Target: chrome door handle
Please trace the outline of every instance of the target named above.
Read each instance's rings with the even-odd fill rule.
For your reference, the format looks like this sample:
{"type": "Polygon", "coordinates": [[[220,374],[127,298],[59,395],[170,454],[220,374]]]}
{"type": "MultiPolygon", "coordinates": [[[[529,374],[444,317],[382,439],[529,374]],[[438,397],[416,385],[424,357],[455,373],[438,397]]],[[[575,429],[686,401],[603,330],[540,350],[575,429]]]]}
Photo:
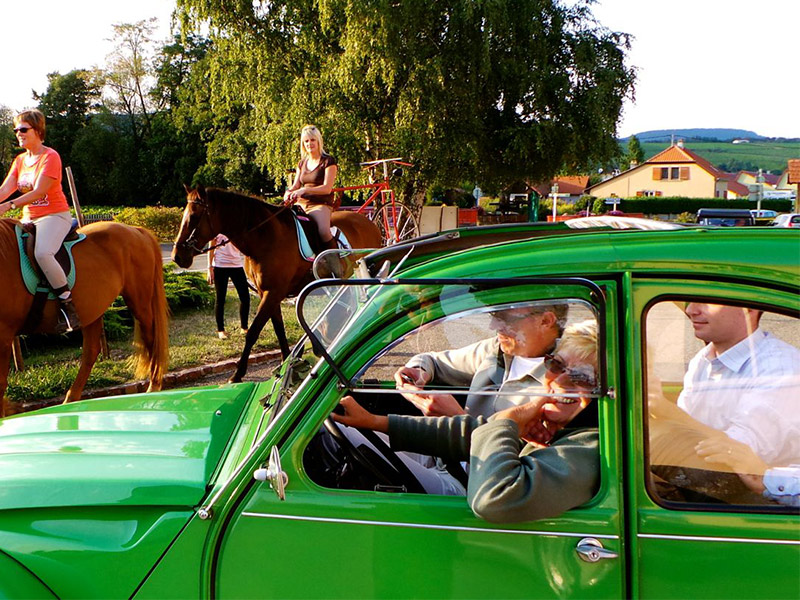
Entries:
{"type": "Polygon", "coordinates": [[[583,538],[578,543],[576,547],[576,551],[582,560],[587,562],[594,563],[604,559],[617,558],[619,553],[605,549],[600,541],[594,538],[583,538]]]}

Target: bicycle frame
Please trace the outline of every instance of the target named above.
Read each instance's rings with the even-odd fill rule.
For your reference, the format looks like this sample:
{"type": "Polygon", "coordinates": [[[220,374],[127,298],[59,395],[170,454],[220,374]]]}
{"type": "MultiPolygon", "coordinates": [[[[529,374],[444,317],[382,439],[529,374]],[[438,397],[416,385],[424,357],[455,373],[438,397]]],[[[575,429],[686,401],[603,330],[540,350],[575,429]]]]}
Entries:
{"type": "Polygon", "coordinates": [[[376,212],[385,206],[389,209],[383,213],[383,231],[390,232],[386,237],[386,243],[393,243],[399,240],[400,234],[398,227],[398,215],[400,211],[396,205],[394,192],[389,183],[388,163],[393,163],[408,166],[413,166],[408,163],[401,162],[399,158],[377,160],[361,164],[366,168],[373,168],[379,164],[383,166],[383,180],[378,182],[360,185],[334,188],[333,193],[366,189],[374,189],[363,205],[358,208],[356,212],[364,214],[371,205],[376,212]]]}

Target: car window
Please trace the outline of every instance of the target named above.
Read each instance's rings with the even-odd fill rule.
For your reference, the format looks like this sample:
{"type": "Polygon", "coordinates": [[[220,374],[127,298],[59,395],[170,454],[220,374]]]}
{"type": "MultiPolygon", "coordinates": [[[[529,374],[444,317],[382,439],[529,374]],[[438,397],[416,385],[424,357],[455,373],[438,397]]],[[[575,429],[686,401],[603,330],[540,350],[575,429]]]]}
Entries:
{"type": "Polygon", "coordinates": [[[800,320],[796,317],[734,305],[722,299],[710,302],[686,299],[656,302],[646,313],[647,466],[650,492],[660,501],[688,504],[725,504],[733,506],[758,506],[789,509],[800,501],[800,376],[800,320]]]}
{"type": "MultiPolygon", "coordinates": [[[[474,417],[487,418],[501,410],[547,395],[556,404],[587,406],[571,422],[570,428],[597,427],[596,399],[600,393],[598,325],[598,312],[589,300],[577,297],[525,300],[526,289],[482,292],[464,298],[463,288],[443,286],[434,295],[418,289],[394,290],[381,305],[383,313],[402,316],[388,320],[384,331],[371,333],[370,338],[385,341],[354,375],[348,396],[373,415],[398,415],[415,418],[423,415],[444,416],[464,411],[474,417]],[[407,380],[420,394],[436,396],[442,404],[424,408],[400,394],[397,387],[405,384],[398,374],[406,369],[407,380]]],[[[342,489],[413,492],[464,496],[469,467],[468,455],[456,460],[432,452],[394,452],[390,436],[327,422],[305,450],[304,463],[307,474],[320,485],[342,489]]],[[[562,425],[548,424],[555,433],[562,425]]]]}

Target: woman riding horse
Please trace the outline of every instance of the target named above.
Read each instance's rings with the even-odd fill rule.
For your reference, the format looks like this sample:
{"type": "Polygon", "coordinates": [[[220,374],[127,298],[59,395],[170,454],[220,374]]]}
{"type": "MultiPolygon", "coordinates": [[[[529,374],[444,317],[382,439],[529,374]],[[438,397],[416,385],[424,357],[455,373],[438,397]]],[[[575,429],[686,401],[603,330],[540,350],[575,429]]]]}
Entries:
{"type": "Polygon", "coordinates": [[[34,222],[37,230],[34,252],[35,258],[45,277],[61,303],[61,316],[55,333],[64,333],[80,328],[80,322],[74,306],[66,275],[54,256],[72,227],[72,220],[67,201],[61,185],[61,159],[57,152],[43,144],[46,128],[44,115],[39,110],[30,110],[18,114],[14,119],[15,131],[19,145],[26,150],[16,157],[8,174],[0,189],[0,217],[12,208],[23,207],[23,221],[34,222]],[[3,202],[16,190],[21,194],[11,202],[3,202]]]}
{"type": "MultiPolygon", "coordinates": [[[[219,233],[224,234],[246,256],[245,269],[260,293],[260,302],[247,334],[244,348],[231,382],[240,382],[246,371],[249,354],[267,320],[271,318],[283,357],[288,356],[289,352],[280,305],[282,300],[291,295],[297,294],[311,278],[311,263],[302,256],[299,249],[297,228],[292,212],[285,207],[274,206],[254,197],[221,189],[198,186],[196,190],[187,188],[187,204],[172,255],[174,261],[183,268],[189,267],[197,255],[204,252],[204,246],[219,233]]],[[[382,245],[379,229],[367,218],[357,213],[339,210],[331,215],[331,223],[342,231],[353,248],[378,248],[382,245]]]]}

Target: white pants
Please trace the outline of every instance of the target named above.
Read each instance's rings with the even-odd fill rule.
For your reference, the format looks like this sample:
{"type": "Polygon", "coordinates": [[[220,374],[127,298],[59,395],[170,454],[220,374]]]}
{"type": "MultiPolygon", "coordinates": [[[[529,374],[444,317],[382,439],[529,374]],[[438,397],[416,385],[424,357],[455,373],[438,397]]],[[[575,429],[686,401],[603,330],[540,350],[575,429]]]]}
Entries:
{"type": "MultiPolygon", "coordinates": [[[[466,496],[466,491],[462,484],[443,468],[437,465],[437,461],[432,457],[414,453],[400,451],[395,454],[405,464],[420,483],[425,491],[430,494],[466,496]]],[[[383,456],[381,452],[360,433],[357,429],[342,425],[338,426],[355,447],[365,445],[374,450],[377,455],[390,464],[383,456]]],[[[375,432],[389,446],[389,438],[385,433],[375,432]]]]}
{"type": "Polygon", "coordinates": [[[72,218],[69,210],[37,218],[32,221],[36,224],[36,233],[34,253],[36,260],[49,284],[54,290],[67,285],[67,279],[61,267],[54,256],[59,249],[64,239],[69,232],[72,224],[72,218]]]}

